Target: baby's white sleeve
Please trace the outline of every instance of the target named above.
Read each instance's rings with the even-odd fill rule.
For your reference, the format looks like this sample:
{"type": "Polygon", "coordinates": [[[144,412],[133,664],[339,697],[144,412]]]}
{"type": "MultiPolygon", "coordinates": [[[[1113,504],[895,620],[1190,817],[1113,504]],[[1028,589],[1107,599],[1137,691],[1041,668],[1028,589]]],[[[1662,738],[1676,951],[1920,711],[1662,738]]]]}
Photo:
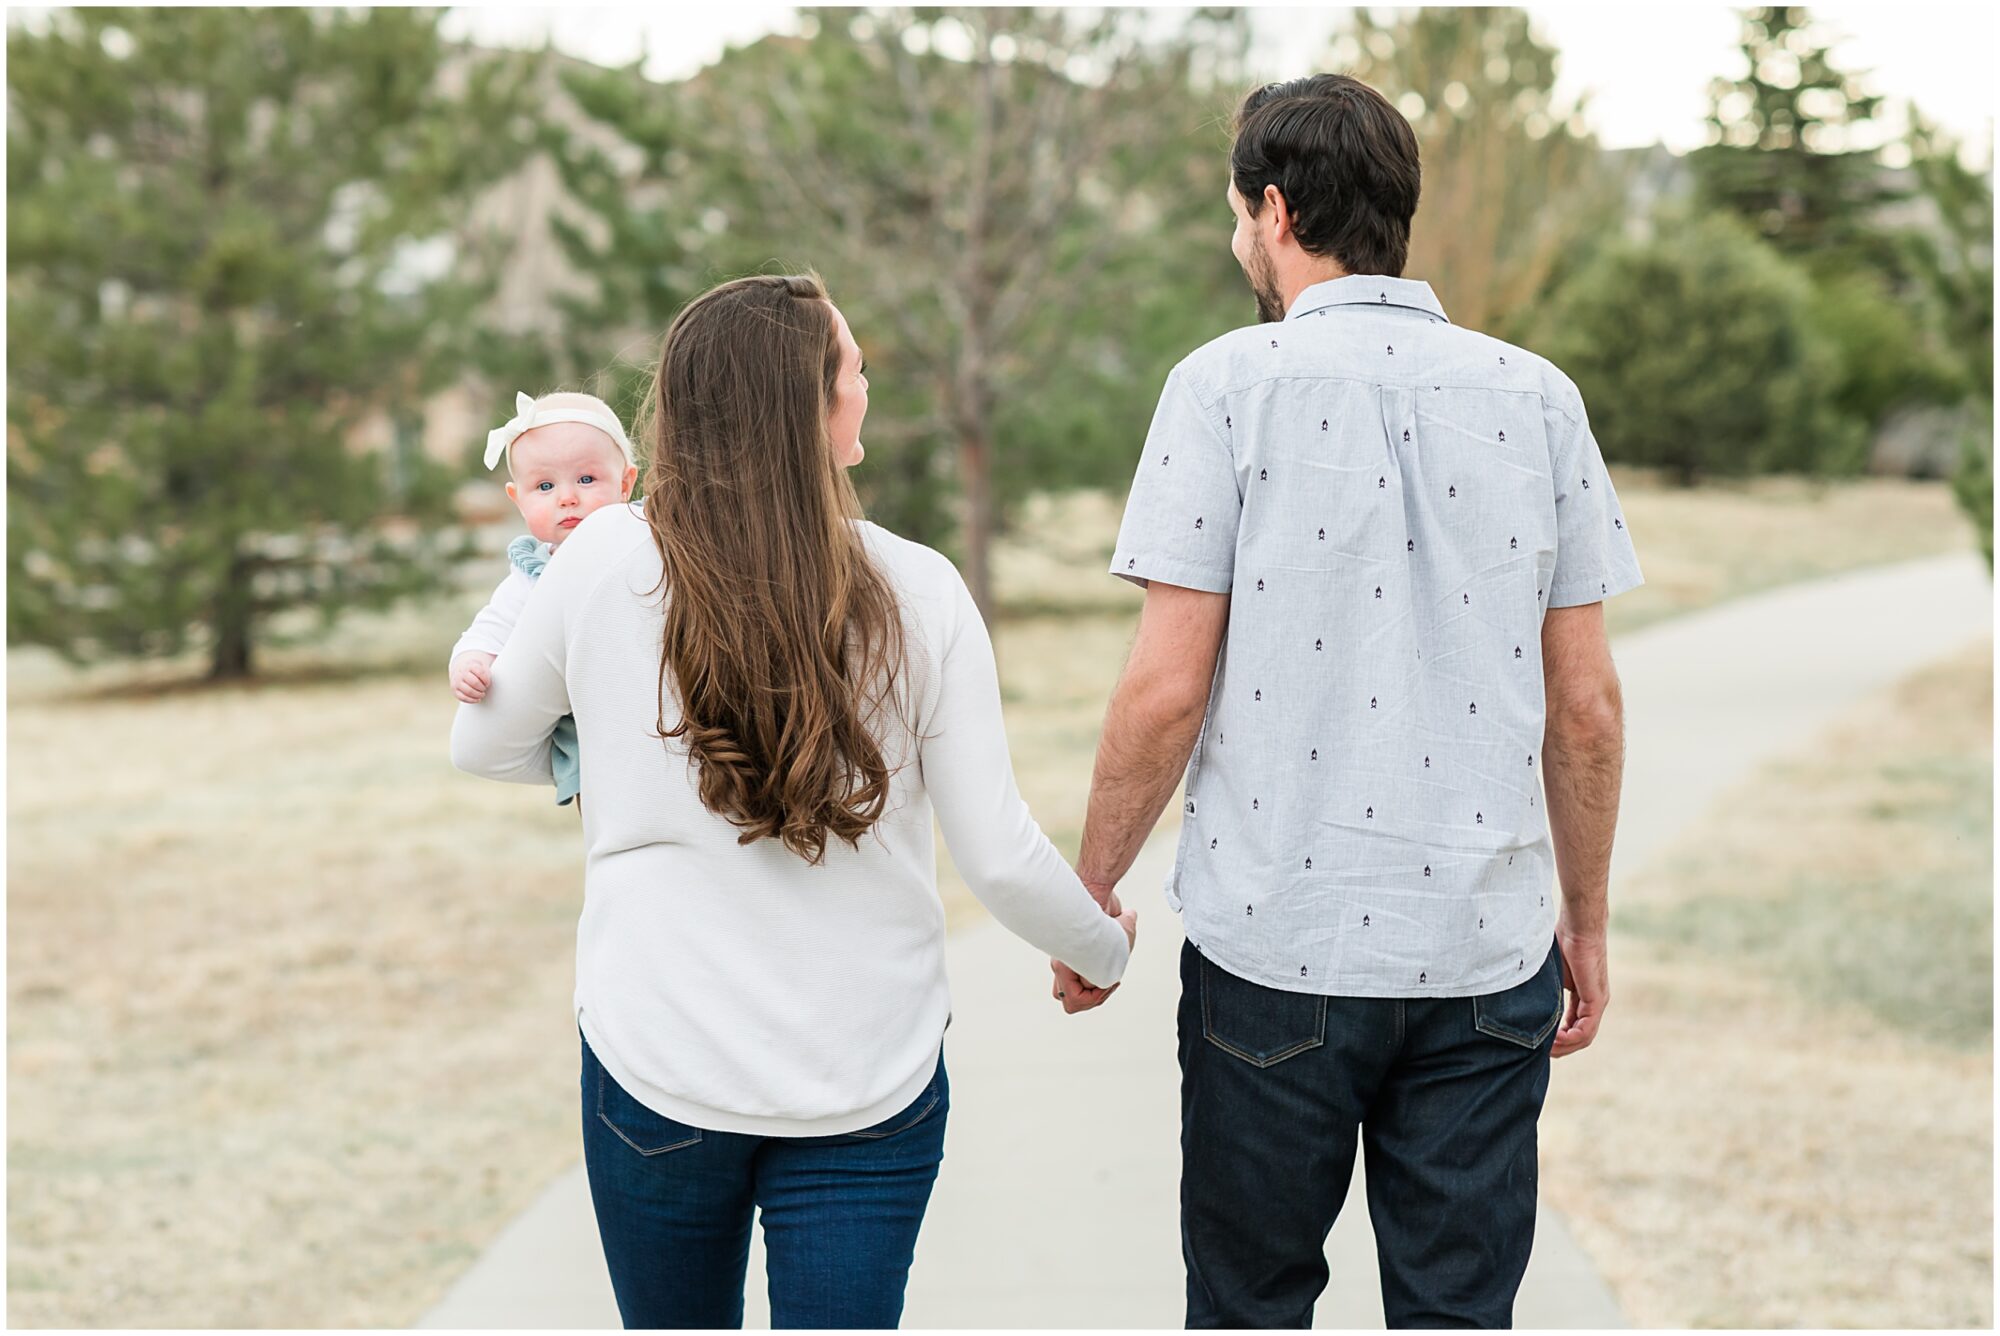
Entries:
{"type": "Polygon", "coordinates": [[[449,663],[468,652],[481,652],[497,656],[506,645],[535,586],[534,580],[517,568],[510,568],[508,576],[497,587],[489,603],[476,614],[471,624],[452,648],[449,663]]]}

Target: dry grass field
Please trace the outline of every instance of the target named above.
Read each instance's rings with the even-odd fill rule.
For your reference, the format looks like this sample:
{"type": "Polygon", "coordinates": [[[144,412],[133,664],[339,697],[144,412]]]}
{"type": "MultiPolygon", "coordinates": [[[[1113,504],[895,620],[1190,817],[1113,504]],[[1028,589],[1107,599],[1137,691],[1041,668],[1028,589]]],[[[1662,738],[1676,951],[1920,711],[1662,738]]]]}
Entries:
{"type": "Polygon", "coordinates": [[[1698,839],[1613,886],[1613,1004],[1597,1046],[1557,1063],[1542,1127],[1543,1190],[1605,1273],[1633,1325],[1673,1327],[1991,1327],[1993,1320],[1993,860],[1992,643],[1921,671],[1855,710],[1806,752],[1772,766],[1716,804],[1698,839]]]}
{"type": "MultiPolygon", "coordinates": [[[[1613,476],[1647,583],[1606,603],[1606,621],[1614,637],[1662,619],[1767,589],[1867,566],[1976,549],[1975,533],[1944,484],[1884,478],[1826,482],[1796,476],[1713,482],[1691,491],[1670,485],[1654,470],[1618,466],[1613,476]]],[[[1125,611],[1139,597],[1129,584],[1105,576],[1120,513],[1120,498],[1090,493],[1042,499],[1024,512],[1022,530],[1047,536],[1032,546],[1015,547],[999,565],[999,588],[1005,609],[1015,615],[1125,611]]]]}
{"type": "Polygon", "coordinates": [[[1613,637],[1665,618],[1776,587],[1872,565],[1977,549],[1975,532],[1944,484],[1875,478],[1834,484],[1789,476],[1713,483],[1691,491],[1665,485],[1650,471],[1620,469],[1613,474],[1647,584],[1606,603],[1606,620],[1613,637]]]}
{"type": "MultiPolygon", "coordinates": [[[[443,748],[453,704],[442,681],[442,654],[500,572],[498,559],[466,596],[347,624],[334,643],[270,652],[261,684],[217,690],[176,686],[189,664],[68,671],[29,651],[8,656],[8,1321],[25,1326],[398,1326],[416,1319],[497,1230],[575,1155],[575,1038],[568,1015],[579,877],[574,816],[534,789],[484,784],[452,772],[443,748]]],[[[1009,544],[997,563],[1005,616],[996,632],[1017,775],[1034,810],[1059,846],[1075,851],[1100,715],[1127,646],[1140,595],[1104,573],[1118,514],[1113,500],[1085,496],[1035,510],[1024,528],[1052,539],[1009,544]]],[[[1775,481],[1684,496],[1619,476],[1651,586],[1615,601],[1613,623],[1628,626],[1789,579],[1970,545],[1944,486],[1871,481],[1823,489],[1775,481]]],[[[955,915],[974,911],[946,868],[940,882],[955,915]]],[[[1631,1015],[1641,975],[1628,968],[1624,1007],[1631,1015]]]]}

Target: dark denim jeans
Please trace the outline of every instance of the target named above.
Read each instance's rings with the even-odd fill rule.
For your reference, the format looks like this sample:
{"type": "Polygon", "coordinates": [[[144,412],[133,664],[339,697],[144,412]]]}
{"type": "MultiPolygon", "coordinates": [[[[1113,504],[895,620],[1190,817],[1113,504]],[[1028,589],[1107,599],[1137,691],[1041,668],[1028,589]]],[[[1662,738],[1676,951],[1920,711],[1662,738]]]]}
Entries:
{"type": "Polygon", "coordinates": [[[899,1323],[916,1240],[942,1157],[949,1093],[942,1056],[931,1082],[906,1109],[872,1127],[844,1135],[795,1138],[756,1136],[699,1129],[664,1117],[631,1097],[602,1067],[585,1041],[582,1048],[582,1108],[586,1167],[600,1235],[622,1319],[627,1328],[739,1328],[743,1320],[745,1277],[754,1207],[763,1220],[772,1322],[778,1328],[894,1328],[899,1323]]]}
{"type": "Polygon", "coordinates": [[[1365,1150],[1368,1209],[1377,1241],[1385,1316],[1390,1327],[1507,1327],[1532,1245],[1537,1198],[1537,1122],[1549,1084],[1551,1047],[1562,1006],[1560,957],[1553,945],[1541,968],[1518,986],[1483,997],[1408,1000],[1325,996],[1276,990],[1231,975],[1189,945],[1183,949],[1179,1032],[1182,1090],[1182,1236],[1187,1275],[1188,1327],[1307,1327],[1328,1277],[1323,1247],[1349,1188],[1358,1141],[1365,1150]]]}

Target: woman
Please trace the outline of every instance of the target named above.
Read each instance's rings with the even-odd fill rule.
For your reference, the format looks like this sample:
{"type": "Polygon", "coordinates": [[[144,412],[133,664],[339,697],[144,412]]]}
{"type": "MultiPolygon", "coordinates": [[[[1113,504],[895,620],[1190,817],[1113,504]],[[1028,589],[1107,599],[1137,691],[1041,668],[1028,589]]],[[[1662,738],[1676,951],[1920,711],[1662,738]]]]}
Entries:
{"type": "Polygon", "coordinates": [[[573,713],[583,762],[586,898],[579,925],[576,998],[587,1172],[612,1280],[626,1326],[739,1327],[753,1207],[762,1211],[775,1326],[894,1327],[941,1150],[949,1102],[941,1039],[950,1018],[932,836],[933,810],[965,880],[1001,923],[1099,988],[1118,982],[1134,935],[1134,916],[1107,917],[1033,821],[1013,782],[989,635],[958,573],[943,556],[863,521],[846,469],[859,462],[868,386],[858,345],[816,277],[759,276],[725,283],[691,302],[668,329],[642,439],[651,454],[644,505],[605,507],[578,526],[545,571],[478,704],[460,707],[451,741],[456,766],[494,779],[548,784],[550,731],[573,713]]]}

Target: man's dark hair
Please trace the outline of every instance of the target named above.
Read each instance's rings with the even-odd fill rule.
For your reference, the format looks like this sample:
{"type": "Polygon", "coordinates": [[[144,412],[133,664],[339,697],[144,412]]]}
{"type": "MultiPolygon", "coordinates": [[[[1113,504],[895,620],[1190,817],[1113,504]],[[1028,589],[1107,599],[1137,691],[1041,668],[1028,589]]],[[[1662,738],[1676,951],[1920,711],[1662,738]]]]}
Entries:
{"type": "Polygon", "coordinates": [[[1419,201],[1421,175],[1417,139],[1408,121],[1379,92],[1348,76],[1320,74],[1256,88],[1238,109],[1230,161],[1232,179],[1253,218],[1262,211],[1265,186],[1276,185],[1293,214],[1295,235],[1306,253],[1335,259],[1347,272],[1400,276],[1407,260],[1410,225],[1419,201]]]}

